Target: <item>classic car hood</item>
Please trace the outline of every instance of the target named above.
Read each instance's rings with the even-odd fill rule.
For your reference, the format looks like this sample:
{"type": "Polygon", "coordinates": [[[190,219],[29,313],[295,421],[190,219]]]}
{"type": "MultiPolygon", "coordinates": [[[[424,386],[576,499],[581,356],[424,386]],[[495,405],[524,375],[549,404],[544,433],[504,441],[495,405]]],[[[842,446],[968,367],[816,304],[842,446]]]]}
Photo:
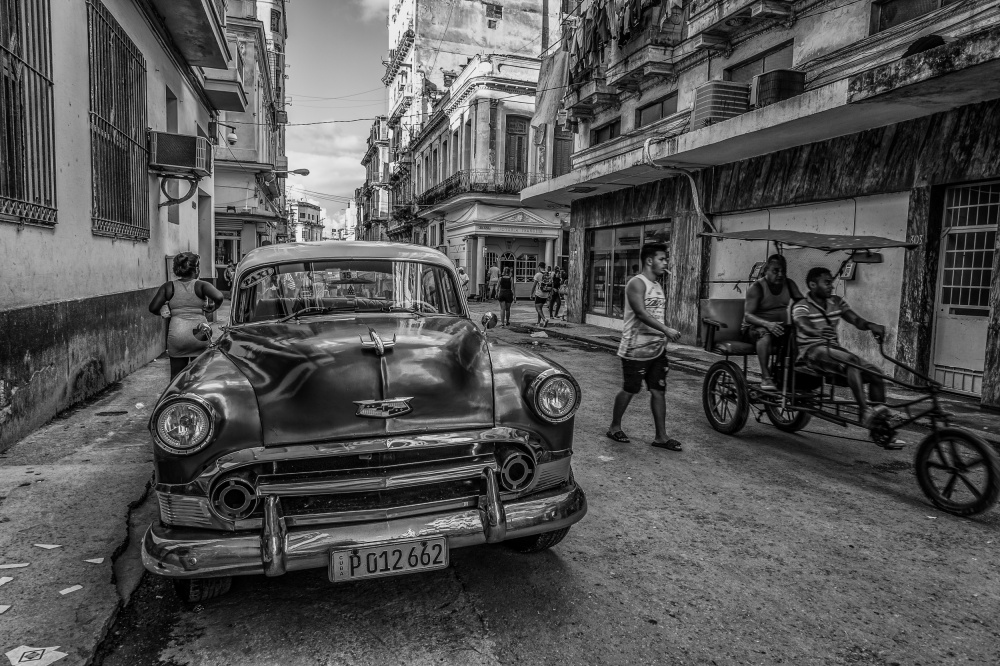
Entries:
{"type": "Polygon", "coordinates": [[[306,317],[297,322],[255,324],[231,329],[219,345],[249,380],[257,396],[265,446],[335,439],[374,437],[394,434],[493,426],[493,387],[489,352],[483,335],[469,320],[455,317],[399,315],[365,315],[347,317],[339,315],[331,317],[306,317]],[[356,401],[383,400],[410,397],[411,412],[389,418],[358,417],[356,401]],[[396,343],[381,356],[373,349],[362,346],[362,340],[371,340],[370,329],[388,343],[395,335],[396,343]]]}

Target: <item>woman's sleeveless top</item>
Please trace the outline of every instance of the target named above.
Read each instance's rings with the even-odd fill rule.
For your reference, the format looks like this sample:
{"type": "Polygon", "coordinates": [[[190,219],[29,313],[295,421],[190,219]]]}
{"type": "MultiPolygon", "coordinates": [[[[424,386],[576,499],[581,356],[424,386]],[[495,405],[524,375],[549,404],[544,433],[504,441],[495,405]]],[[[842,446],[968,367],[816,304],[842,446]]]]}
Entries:
{"type": "Polygon", "coordinates": [[[199,340],[193,336],[194,331],[198,324],[208,322],[203,311],[204,301],[196,295],[195,288],[196,280],[185,281],[172,280],[174,294],[169,303],[171,316],[168,330],[167,343],[168,357],[190,357],[199,355],[208,347],[208,342],[199,340]]]}

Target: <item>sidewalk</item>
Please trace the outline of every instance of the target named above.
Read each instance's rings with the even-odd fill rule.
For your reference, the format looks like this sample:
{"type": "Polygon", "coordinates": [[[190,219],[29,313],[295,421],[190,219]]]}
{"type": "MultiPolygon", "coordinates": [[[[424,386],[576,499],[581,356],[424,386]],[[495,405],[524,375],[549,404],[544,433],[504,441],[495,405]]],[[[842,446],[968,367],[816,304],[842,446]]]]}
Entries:
{"type": "MultiPolygon", "coordinates": [[[[569,323],[562,320],[552,320],[544,330],[536,327],[537,316],[532,303],[525,298],[514,304],[511,310],[511,328],[500,330],[497,335],[501,339],[515,339],[534,332],[543,330],[549,336],[569,339],[604,347],[611,351],[617,351],[621,335],[618,331],[594,325],[569,323]]],[[[942,408],[955,416],[955,424],[975,432],[996,445],[1000,445],[1000,415],[982,410],[977,399],[953,394],[944,394],[940,397],[942,408]]],[[[668,357],[673,368],[705,375],[710,366],[723,358],[695,346],[671,343],[668,347],[668,357]]],[[[470,312],[477,323],[483,313],[490,311],[499,314],[499,303],[494,302],[469,302],[470,312]]],[[[888,389],[891,399],[911,399],[917,395],[890,385],[888,389]]],[[[749,358],[748,364],[750,379],[759,379],[759,367],[755,358],[749,358]]]]}
{"type": "MultiPolygon", "coordinates": [[[[88,663],[120,610],[139,583],[143,570],[135,540],[128,537],[130,521],[139,535],[156,516],[156,501],[146,501],[153,479],[151,439],[147,427],[150,411],[169,380],[169,362],[164,354],[90,400],[60,414],[53,420],[0,455],[0,582],[0,662],[7,664],[4,654],[19,647],[54,648],[67,656],[58,661],[59,666],[88,663]]],[[[220,322],[228,320],[228,300],[219,314],[220,322]]]]}

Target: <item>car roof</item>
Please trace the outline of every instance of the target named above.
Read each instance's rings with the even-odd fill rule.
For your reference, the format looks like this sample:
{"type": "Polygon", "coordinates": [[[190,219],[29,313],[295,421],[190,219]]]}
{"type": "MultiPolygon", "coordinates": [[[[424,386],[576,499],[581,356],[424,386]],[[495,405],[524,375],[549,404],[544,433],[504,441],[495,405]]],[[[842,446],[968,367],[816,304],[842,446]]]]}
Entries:
{"type": "Polygon", "coordinates": [[[423,246],[401,243],[355,241],[315,241],[313,242],[291,242],[264,246],[250,251],[241,261],[238,267],[240,273],[253,269],[259,266],[278,263],[346,258],[359,259],[397,259],[430,263],[453,269],[453,263],[440,251],[423,246]]]}

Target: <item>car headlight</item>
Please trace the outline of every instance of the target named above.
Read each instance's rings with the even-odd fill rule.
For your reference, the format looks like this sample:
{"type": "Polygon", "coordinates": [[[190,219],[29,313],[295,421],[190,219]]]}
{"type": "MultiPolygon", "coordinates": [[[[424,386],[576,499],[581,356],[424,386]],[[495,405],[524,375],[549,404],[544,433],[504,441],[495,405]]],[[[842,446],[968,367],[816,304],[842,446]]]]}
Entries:
{"type": "Polygon", "coordinates": [[[156,413],[152,426],[154,436],[160,446],[168,452],[181,455],[191,454],[203,448],[211,441],[215,428],[214,412],[208,403],[188,397],[170,402],[156,413]]]}
{"type": "Polygon", "coordinates": [[[528,396],[533,408],[537,414],[546,420],[555,423],[565,421],[572,417],[579,405],[581,395],[579,387],[575,380],[570,376],[553,369],[542,372],[529,387],[528,396]]]}

